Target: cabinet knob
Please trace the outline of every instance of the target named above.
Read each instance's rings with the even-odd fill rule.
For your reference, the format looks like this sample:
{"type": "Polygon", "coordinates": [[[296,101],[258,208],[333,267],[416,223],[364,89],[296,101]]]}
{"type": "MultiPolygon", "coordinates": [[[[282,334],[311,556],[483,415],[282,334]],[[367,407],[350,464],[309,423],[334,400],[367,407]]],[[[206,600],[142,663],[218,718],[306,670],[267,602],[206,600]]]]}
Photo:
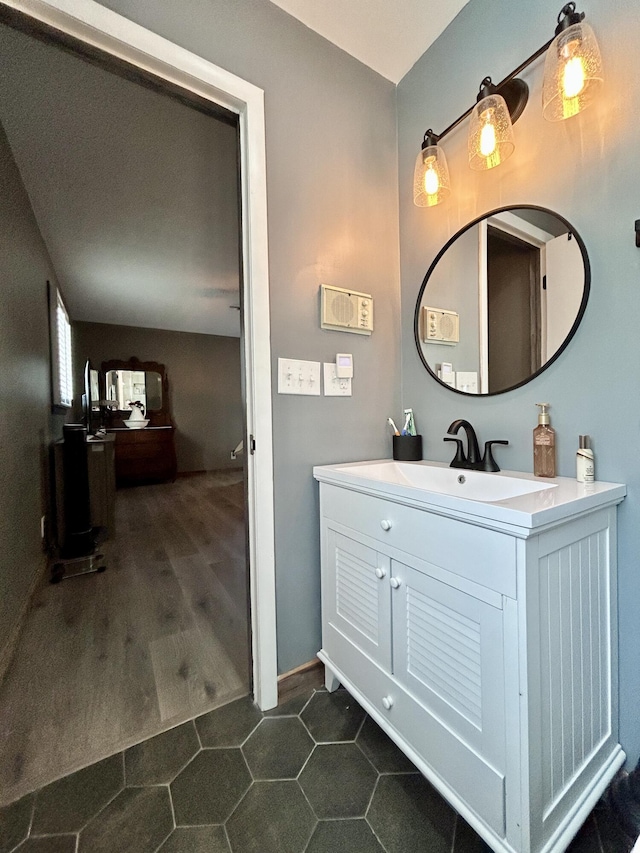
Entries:
{"type": "Polygon", "coordinates": [[[383,568],[380,567],[376,568],[375,573],[377,578],[380,579],[384,578],[386,575],[386,570],[383,568]]]}
{"type": "Polygon", "coordinates": [[[382,702],[383,706],[386,710],[390,710],[392,707],[394,703],[393,697],[389,696],[386,696],[382,698],[382,702]]]}
{"type": "Polygon", "coordinates": [[[401,582],[398,578],[394,577],[393,577],[391,578],[390,579],[390,584],[392,588],[397,589],[401,586],[401,582]]]}
{"type": "Polygon", "coordinates": [[[381,528],[386,531],[390,530],[392,526],[392,524],[389,520],[383,519],[380,523],[381,528]]]}

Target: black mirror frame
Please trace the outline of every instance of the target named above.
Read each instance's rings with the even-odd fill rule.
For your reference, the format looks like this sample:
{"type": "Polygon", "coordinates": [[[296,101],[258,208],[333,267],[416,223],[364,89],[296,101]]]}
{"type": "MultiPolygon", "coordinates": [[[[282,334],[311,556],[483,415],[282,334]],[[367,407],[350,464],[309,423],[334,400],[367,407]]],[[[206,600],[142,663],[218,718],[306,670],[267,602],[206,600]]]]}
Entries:
{"type": "Polygon", "coordinates": [[[477,217],[455,233],[440,250],[430,266],[424,278],[417,297],[414,315],[414,337],[419,357],[430,375],[442,386],[459,395],[472,398],[496,396],[519,388],[536,378],[555,362],[564,351],[575,334],[584,315],[590,293],[591,275],[590,263],[585,244],[580,235],[566,218],[556,212],[544,207],[534,205],[518,204],[493,209],[477,217]],[[421,344],[419,331],[420,323],[420,308],[424,293],[430,277],[439,261],[452,244],[463,234],[482,220],[500,213],[512,211],[518,209],[524,209],[544,212],[560,220],[576,240],[582,255],[584,266],[584,285],[582,299],[575,319],[562,344],[550,359],[535,372],[520,382],[507,388],[497,391],[480,394],[475,394],[453,388],[440,380],[426,360],[421,344]]]}

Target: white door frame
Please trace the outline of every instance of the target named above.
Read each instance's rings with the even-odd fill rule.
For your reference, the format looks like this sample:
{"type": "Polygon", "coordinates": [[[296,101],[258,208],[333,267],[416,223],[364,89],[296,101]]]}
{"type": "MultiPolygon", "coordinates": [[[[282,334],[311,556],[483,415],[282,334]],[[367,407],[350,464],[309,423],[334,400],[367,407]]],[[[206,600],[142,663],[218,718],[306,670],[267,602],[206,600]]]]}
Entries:
{"type": "Polygon", "coordinates": [[[0,5],[17,11],[198,95],[238,115],[240,134],[242,232],[244,279],[244,345],[247,434],[256,437],[256,453],[246,453],[248,475],[248,526],[254,699],[263,711],[277,705],[277,669],[271,377],[264,101],[262,90],[91,0],[0,0],[0,5]]]}

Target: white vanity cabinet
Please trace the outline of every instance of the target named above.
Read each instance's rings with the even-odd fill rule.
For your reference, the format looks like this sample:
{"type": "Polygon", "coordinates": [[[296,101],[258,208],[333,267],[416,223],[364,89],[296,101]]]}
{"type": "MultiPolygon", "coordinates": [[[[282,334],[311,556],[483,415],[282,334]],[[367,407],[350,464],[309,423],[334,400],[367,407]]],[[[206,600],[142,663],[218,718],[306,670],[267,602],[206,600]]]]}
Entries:
{"type": "Polygon", "coordinates": [[[341,681],[451,803],[496,851],[534,853],[563,851],[625,758],[617,741],[615,603],[615,506],[625,493],[603,490],[601,499],[559,520],[527,526],[484,517],[481,502],[462,501],[447,509],[419,489],[397,489],[390,495],[378,483],[342,482],[327,465],[313,471],[320,484],[322,559],[322,649],[319,654],[328,669],[328,687],[341,681]]]}

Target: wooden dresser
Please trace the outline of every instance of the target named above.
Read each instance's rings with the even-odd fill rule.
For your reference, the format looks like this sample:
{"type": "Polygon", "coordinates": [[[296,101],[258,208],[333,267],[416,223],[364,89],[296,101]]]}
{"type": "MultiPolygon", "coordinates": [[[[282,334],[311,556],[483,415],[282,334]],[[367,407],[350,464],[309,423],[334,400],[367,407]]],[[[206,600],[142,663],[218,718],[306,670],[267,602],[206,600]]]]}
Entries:
{"type": "Polygon", "coordinates": [[[117,487],[139,484],[175,480],[177,468],[174,437],[175,431],[174,426],[148,426],[144,429],[114,428],[109,430],[109,434],[115,434],[115,461],[116,481],[117,487]]]}

